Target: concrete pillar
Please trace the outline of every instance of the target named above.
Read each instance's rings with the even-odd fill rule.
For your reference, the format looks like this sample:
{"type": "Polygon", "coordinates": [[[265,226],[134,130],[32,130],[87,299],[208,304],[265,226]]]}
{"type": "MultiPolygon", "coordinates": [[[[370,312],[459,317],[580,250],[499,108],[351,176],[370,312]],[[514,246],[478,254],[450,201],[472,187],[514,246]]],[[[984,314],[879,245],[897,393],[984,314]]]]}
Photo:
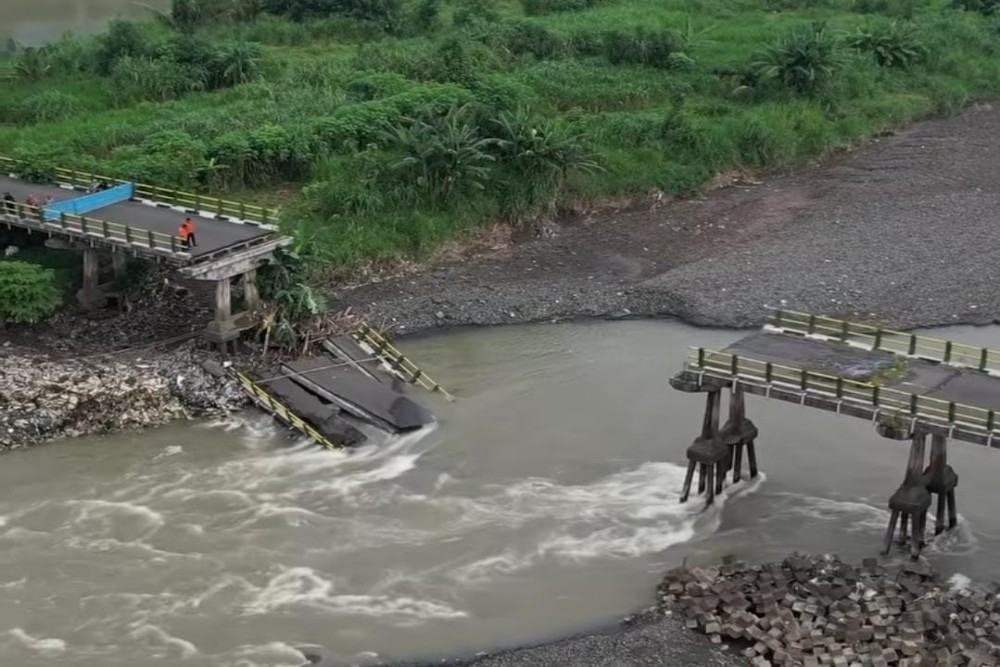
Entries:
{"type": "Polygon", "coordinates": [[[252,311],[257,310],[260,305],[260,297],[258,287],[256,281],[256,270],[252,269],[245,272],[242,277],[242,283],[245,303],[248,309],[252,311]]]}
{"type": "Polygon", "coordinates": [[[125,254],[118,251],[112,252],[113,272],[114,278],[121,278],[126,274],[127,266],[127,258],[125,254]]]}
{"type": "Polygon", "coordinates": [[[721,390],[717,389],[706,393],[706,407],[703,421],[702,438],[713,438],[718,434],[721,402],[721,390]]]}
{"type": "Polygon", "coordinates": [[[911,449],[903,486],[909,487],[921,485],[923,481],[925,454],[926,433],[922,432],[915,432],[912,439],[911,449]]]}
{"type": "Polygon", "coordinates": [[[215,322],[221,322],[228,320],[231,316],[231,283],[229,278],[216,281],[215,310],[215,322]]]}
{"type": "Polygon", "coordinates": [[[99,257],[98,250],[94,248],[86,248],[83,253],[83,283],[81,288],[77,293],[77,299],[84,308],[93,310],[103,308],[107,303],[107,296],[100,288],[99,265],[99,257]]]}

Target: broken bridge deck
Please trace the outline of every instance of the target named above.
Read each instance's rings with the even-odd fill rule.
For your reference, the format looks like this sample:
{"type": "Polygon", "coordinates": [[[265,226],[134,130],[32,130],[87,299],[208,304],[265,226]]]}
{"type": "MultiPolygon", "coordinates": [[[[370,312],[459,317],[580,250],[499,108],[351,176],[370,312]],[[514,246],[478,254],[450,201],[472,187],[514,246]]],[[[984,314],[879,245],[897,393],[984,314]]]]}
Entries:
{"type": "Polygon", "coordinates": [[[900,438],[908,438],[916,428],[961,440],[1000,448],[996,416],[1000,409],[1000,351],[909,333],[887,330],[871,325],[784,311],[773,313],[764,329],[740,340],[721,350],[693,348],[682,370],[671,382],[675,388],[688,391],[704,391],[708,387],[740,386],[745,392],[878,422],[883,430],[897,431],[900,438]]]}

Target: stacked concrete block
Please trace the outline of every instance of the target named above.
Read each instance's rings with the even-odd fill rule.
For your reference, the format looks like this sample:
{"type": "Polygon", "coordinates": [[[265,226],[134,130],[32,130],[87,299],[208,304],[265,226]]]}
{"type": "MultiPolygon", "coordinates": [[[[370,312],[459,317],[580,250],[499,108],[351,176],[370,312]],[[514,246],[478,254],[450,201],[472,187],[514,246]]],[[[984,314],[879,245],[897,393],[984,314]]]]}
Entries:
{"type": "Polygon", "coordinates": [[[719,567],[679,568],[667,573],[659,588],[660,605],[684,613],[688,627],[706,633],[714,643],[736,642],[752,665],[801,667],[1000,667],[1000,601],[997,586],[949,590],[923,563],[912,563],[889,572],[873,559],[867,559],[857,568],[830,556],[816,557],[794,554],[782,562],[752,566],[727,556],[719,567]]]}

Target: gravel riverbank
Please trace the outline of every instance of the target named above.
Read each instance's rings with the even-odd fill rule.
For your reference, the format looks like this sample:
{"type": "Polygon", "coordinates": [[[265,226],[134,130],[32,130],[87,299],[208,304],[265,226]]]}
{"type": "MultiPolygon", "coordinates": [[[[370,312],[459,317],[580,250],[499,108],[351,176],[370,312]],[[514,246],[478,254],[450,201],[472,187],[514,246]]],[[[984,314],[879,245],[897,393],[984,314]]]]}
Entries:
{"type": "Polygon", "coordinates": [[[699,198],[649,204],[627,210],[604,210],[567,219],[554,238],[513,244],[474,258],[438,264],[418,274],[365,286],[340,295],[345,304],[365,309],[397,335],[448,326],[485,325],[593,317],[675,316],[699,326],[757,327],[770,309],[781,307],[878,320],[895,327],[990,323],[1000,315],[1000,293],[994,288],[1000,264],[1000,245],[992,243],[1000,201],[1000,184],[994,176],[1000,166],[1000,144],[989,139],[1000,132],[1000,110],[984,105],[952,118],[921,122],[821,165],[759,184],[724,187],[699,198]]]}

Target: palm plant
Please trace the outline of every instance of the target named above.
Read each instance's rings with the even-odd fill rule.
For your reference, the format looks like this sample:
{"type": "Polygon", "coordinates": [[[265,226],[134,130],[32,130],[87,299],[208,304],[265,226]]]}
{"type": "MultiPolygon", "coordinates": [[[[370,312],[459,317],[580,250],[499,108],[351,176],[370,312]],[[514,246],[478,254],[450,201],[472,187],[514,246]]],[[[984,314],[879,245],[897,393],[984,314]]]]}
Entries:
{"type": "Polygon", "coordinates": [[[831,80],[842,64],[842,48],[835,35],[821,23],[817,23],[796,31],[766,48],[753,67],[762,78],[775,81],[785,88],[793,92],[806,95],[816,94],[831,80]]]}
{"type": "Polygon", "coordinates": [[[497,140],[481,136],[478,129],[470,120],[468,106],[451,110],[446,116],[429,119],[407,119],[400,125],[387,131],[387,137],[395,147],[403,153],[403,157],[391,169],[401,172],[426,193],[434,204],[444,204],[458,193],[484,189],[491,171],[489,166],[496,160],[489,151],[497,140]]]}
{"type": "Polygon", "coordinates": [[[25,49],[15,64],[15,73],[22,78],[31,81],[37,81],[43,78],[51,69],[51,60],[47,51],[43,48],[38,48],[30,47],[25,49]]]}
{"type": "Polygon", "coordinates": [[[261,51],[260,46],[254,43],[238,42],[222,50],[219,54],[219,70],[223,86],[232,86],[247,83],[255,79],[260,71],[260,61],[261,51]]]}

